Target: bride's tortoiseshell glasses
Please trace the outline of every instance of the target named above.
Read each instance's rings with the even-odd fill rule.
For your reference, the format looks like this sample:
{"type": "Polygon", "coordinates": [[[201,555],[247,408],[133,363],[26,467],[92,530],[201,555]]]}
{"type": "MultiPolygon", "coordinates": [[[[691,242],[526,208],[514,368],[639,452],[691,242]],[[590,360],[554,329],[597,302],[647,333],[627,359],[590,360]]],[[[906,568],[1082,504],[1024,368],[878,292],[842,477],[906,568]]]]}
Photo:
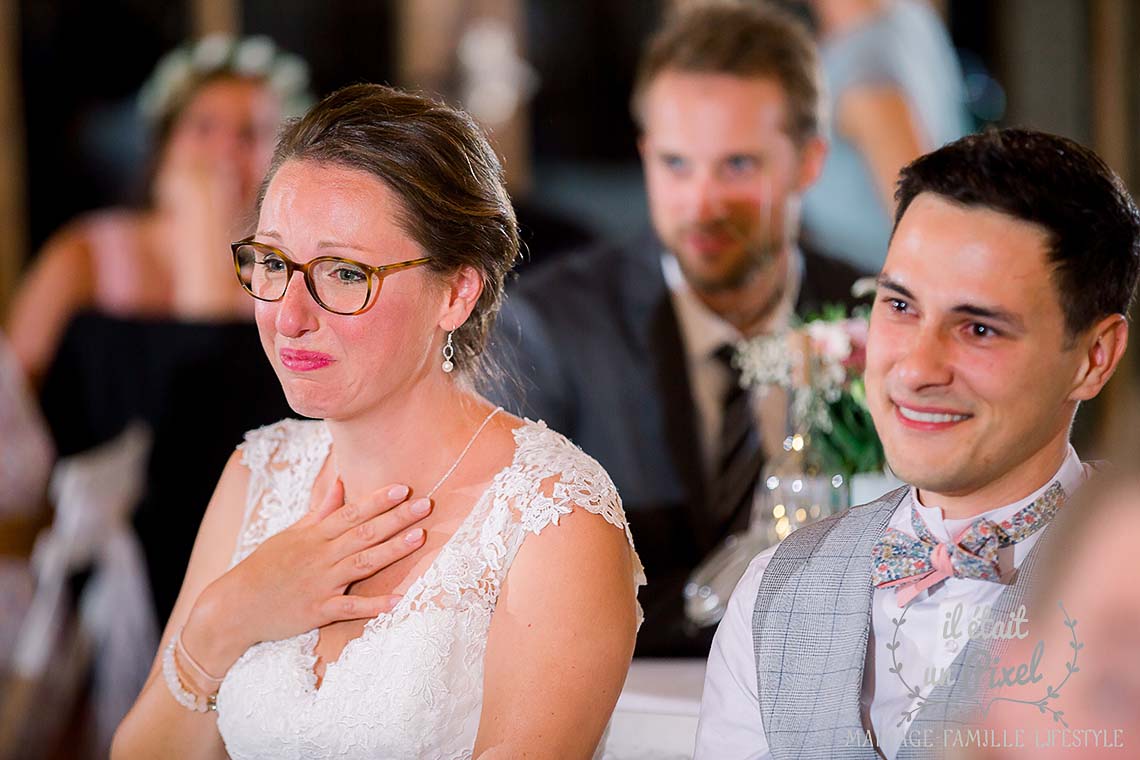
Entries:
{"type": "Polygon", "coordinates": [[[372,302],[373,290],[379,292],[384,276],[427,263],[431,259],[427,257],[379,266],[374,266],[341,257],[324,256],[315,258],[304,264],[295,263],[279,249],[266,244],[247,239],[231,244],[236,274],[243,288],[253,297],[265,301],[278,301],[283,297],[294,272],[300,271],[303,275],[307,289],[316,302],[327,311],[340,315],[354,315],[365,311],[372,302]]]}

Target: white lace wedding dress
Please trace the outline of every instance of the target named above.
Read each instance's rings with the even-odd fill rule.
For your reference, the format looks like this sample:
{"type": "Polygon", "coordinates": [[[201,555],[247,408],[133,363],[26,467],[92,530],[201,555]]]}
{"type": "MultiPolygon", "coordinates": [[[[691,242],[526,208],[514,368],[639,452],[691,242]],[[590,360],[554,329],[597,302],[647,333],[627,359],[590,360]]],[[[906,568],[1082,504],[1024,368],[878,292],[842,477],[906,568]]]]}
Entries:
{"type": "MultiPolygon", "coordinates": [[[[316,759],[323,758],[468,758],[472,755],[482,704],[484,654],[489,626],[500,589],[526,535],[556,528],[559,518],[578,507],[600,516],[630,536],[620,501],[610,478],[594,460],[543,423],[527,422],[516,429],[513,462],[501,470],[423,576],[416,580],[394,610],[369,621],[360,637],[349,642],[336,662],[329,662],[319,689],[314,672],[317,631],[251,647],[229,670],[217,696],[218,727],[232,758],[316,759]]],[[[248,434],[241,448],[251,475],[245,521],[232,562],[236,564],[266,539],[297,521],[307,511],[314,481],[329,452],[331,438],[323,422],[287,420],[248,434]]],[[[641,564],[634,553],[634,587],[645,583],[641,564]]]]}

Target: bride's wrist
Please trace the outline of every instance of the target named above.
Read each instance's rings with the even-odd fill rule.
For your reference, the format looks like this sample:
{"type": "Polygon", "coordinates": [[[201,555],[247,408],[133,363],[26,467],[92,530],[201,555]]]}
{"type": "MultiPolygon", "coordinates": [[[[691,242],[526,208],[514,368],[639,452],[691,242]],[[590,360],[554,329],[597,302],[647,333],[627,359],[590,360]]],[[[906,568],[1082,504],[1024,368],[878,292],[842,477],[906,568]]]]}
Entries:
{"type": "Polygon", "coordinates": [[[220,680],[233,664],[254,642],[246,642],[235,627],[236,617],[228,610],[224,591],[211,584],[198,598],[181,633],[181,642],[184,650],[202,670],[220,680]]]}

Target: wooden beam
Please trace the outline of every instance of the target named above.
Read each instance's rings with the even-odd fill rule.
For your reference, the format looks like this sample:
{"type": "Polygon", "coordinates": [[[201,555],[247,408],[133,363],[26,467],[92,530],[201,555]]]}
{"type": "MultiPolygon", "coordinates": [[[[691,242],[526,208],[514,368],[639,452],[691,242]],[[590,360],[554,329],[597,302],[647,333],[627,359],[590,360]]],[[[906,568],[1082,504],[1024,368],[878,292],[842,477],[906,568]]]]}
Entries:
{"type": "Polygon", "coordinates": [[[1090,39],[1094,147],[1101,156],[1131,186],[1131,159],[1132,145],[1128,114],[1130,100],[1129,83],[1131,72],[1128,67],[1129,24],[1128,0],[1092,0],[1090,7],[1090,39]]]}
{"type": "MultiPolygon", "coordinates": [[[[1091,0],[1089,7],[1092,99],[1092,129],[1094,148],[1130,187],[1135,188],[1138,179],[1133,166],[1134,147],[1133,140],[1134,123],[1130,116],[1130,109],[1137,101],[1138,91],[1132,84],[1134,79],[1130,51],[1135,35],[1130,0],[1091,0]]],[[[1135,335],[1133,345],[1125,355],[1116,374],[1103,391],[1096,408],[1098,412],[1095,433],[1096,456],[1111,457],[1115,453],[1130,449],[1137,443],[1136,430],[1140,429],[1140,365],[1135,335]]]]}
{"type": "Polygon", "coordinates": [[[0,133],[5,136],[0,142],[0,315],[5,314],[27,252],[26,204],[25,191],[25,149],[17,33],[20,28],[19,3],[15,0],[0,0],[0,133]]]}
{"type": "Polygon", "coordinates": [[[241,33],[241,5],[240,0],[192,0],[193,24],[194,37],[200,37],[213,33],[222,33],[236,37],[241,33]]]}

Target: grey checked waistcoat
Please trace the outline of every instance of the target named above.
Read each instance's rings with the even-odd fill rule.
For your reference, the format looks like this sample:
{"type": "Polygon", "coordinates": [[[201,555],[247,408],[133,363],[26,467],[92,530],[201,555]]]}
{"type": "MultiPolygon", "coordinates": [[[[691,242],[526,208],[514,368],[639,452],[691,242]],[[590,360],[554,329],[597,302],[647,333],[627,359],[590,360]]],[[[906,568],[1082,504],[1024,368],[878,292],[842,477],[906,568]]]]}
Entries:
{"type": "MultiPolygon", "coordinates": [[[[779,546],[763,574],[753,614],[753,637],[761,718],[773,758],[862,760],[881,756],[866,740],[860,701],[872,616],[871,550],[909,490],[905,486],[867,504],[794,531],[779,546]]],[[[965,662],[976,662],[979,656],[1001,657],[1005,642],[970,640],[947,670],[950,677],[926,696],[929,705],[918,714],[910,731],[932,729],[940,738],[941,728],[969,724],[983,697],[964,685],[970,679],[958,679],[965,662]]],[[[1042,539],[1022,562],[1013,581],[991,609],[991,618],[1004,618],[1024,600],[1042,539]]],[[[903,745],[895,756],[896,760],[942,756],[941,750],[903,745]]]]}

